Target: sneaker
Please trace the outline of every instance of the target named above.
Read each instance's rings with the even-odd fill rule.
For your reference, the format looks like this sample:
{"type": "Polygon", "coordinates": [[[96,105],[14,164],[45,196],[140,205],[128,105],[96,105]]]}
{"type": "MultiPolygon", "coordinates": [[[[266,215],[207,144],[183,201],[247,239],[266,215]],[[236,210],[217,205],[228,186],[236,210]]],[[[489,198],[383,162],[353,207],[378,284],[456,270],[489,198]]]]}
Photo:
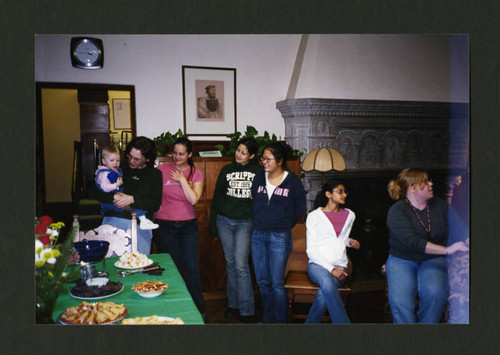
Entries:
{"type": "Polygon", "coordinates": [[[148,230],[155,229],[159,227],[159,225],[154,223],[148,219],[142,219],[139,224],[139,228],[142,230],[148,230]]]}
{"type": "Polygon", "coordinates": [[[239,316],[239,309],[228,307],[225,312],[224,317],[227,318],[235,318],[239,316]]]}

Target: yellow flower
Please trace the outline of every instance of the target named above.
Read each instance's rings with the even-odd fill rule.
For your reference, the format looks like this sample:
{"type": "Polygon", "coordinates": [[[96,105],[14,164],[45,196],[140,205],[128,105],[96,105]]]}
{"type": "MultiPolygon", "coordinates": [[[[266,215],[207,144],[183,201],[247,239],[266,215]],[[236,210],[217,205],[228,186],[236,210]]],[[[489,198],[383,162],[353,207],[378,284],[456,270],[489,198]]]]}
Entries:
{"type": "Polygon", "coordinates": [[[50,271],[48,271],[48,275],[51,277],[54,277],[54,274],[50,271]]]}
{"type": "Polygon", "coordinates": [[[46,261],[52,258],[53,257],[53,253],[51,248],[45,248],[47,249],[43,249],[40,254],[41,258],[46,261]]]}
{"type": "Polygon", "coordinates": [[[54,258],[56,258],[60,256],[60,252],[59,249],[55,248],[57,249],[53,249],[52,252],[54,258]]]}
{"type": "Polygon", "coordinates": [[[35,259],[35,264],[36,268],[39,268],[44,266],[45,264],[45,260],[41,258],[38,256],[36,256],[35,259]]]}

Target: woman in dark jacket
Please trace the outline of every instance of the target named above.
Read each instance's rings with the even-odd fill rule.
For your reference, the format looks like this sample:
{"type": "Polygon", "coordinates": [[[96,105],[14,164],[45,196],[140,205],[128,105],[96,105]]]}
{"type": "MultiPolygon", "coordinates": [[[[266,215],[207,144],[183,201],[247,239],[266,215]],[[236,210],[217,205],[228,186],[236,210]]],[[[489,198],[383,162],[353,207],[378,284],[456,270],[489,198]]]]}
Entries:
{"type": "Polygon", "coordinates": [[[263,308],[263,314],[262,323],[285,323],[287,319],[287,294],[284,288],[284,274],[289,255],[292,249],[291,229],[301,218],[306,208],[305,193],[301,181],[293,172],[286,170],[286,161],[293,156],[292,147],[275,141],[265,147],[261,160],[265,170],[254,177],[251,193],[254,204],[252,244],[252,258],[257,282],[260,290],[263,308]]]}
{"type": "Polygon", "coordinates": [[[250,197],[250,191],[255,175],[263,170],[257,159],[259,145],[254,138],[244,138],[239,141],[233,162],[223,167],[218,177],[213,198],[210,219],[210,236],[215,239],[219,234],[225,256],[227,277],[227,290],[228,306],[225,315],[228,319],[239,315],[239,323],[250,323],[254,314],[254,297],[249,262],[249,258],[253,225],[252,221],[253,203],[250,197]]]}

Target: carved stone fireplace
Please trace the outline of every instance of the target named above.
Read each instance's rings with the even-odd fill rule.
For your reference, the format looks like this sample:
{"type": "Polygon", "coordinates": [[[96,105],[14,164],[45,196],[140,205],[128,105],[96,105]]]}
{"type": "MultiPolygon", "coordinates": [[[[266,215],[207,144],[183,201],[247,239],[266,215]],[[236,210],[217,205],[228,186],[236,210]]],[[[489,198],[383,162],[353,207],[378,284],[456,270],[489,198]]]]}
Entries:
{"type": "MultiPolygon", "coordinates": [[[[468,123],[468,104],[461,103],[326,99],[305,98],[280,101],[276,104],[285,122],[285,139],[293,148],[308,152],[320,147],[332,147],[343,155],[347,167],[345,171],[324,174],[325,181],[333,176],[345,182],[350,193],[347,204],[357,215],[351,235],[359,239],[364,248],[357,251],[348,250],[355,266],[355,275],[361,278],[380,278],[380,268],[388,256],[388,235],[385,225],[386,212],[392,203],[386,191],[387,184],[404,168],[414,166],[426,168],[434,181],[435,193],[452,203],[453,190],[460,184],[464,185],[460,190],[468,193],[469,140],[468,123]]],[[[321,187],[322,176],[319,172],[305,173],[303,184],[307,194],[308,210],[312,210],[314,198],[321,187]]],[[[468,202],[465,206],[455,206],[464,217],[468,215],[468,202]]]]}

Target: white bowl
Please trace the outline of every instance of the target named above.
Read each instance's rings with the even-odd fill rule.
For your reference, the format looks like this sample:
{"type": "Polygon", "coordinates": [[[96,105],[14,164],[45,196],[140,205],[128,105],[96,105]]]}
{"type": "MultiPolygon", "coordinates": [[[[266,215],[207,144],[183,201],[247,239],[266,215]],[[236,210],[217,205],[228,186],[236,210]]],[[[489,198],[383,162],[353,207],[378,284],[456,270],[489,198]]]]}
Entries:
{"type": "Polygon", "coordinates": [[[152,292],[145,292],[133,291],[135,292],[142,297],[147,298],[154,298],[160,295],[166,291],[166,289],[164,290],[152,292]]]}

